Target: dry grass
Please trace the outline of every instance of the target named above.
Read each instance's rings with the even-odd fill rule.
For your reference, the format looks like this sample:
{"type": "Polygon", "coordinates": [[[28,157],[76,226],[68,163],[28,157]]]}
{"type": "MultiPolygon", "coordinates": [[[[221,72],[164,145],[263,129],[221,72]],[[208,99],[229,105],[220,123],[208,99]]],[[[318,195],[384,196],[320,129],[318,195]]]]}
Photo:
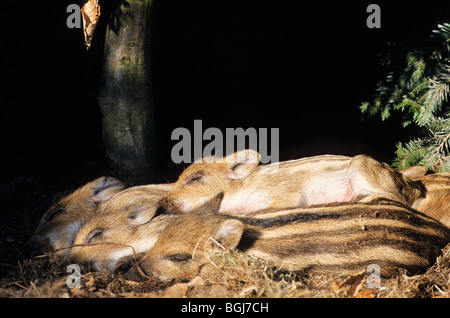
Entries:
{"type": "Polygon", "coordinates": [[[59,189],[49,188],[35,180],[21,179],[13,183],[0,185],[0,192],[4,195],[0,201],[4,210],[0,217],[0,297],[30,298],[43,297],[68,298],[90,297],[94,298],[157,297],[241,297],[252,298],[263,297],[286,298],[300,297],[331,298],[353,296],[362,297],[399,298],[450,298],[450,243],[443,251],[433,266],[420,275],[408,276],[401,272],[397,278],[381,279],[381,289],[368,289],[365,277],[351,285],[346,285],[347,276],[311,275],[281,271],[271,267],[262,260],[252,258],[240,252],[224,252],[210,255],[210,263],[204,266],[198,275],[167,282],[160,282],[153,279],[132,280],[120,275],[116,276],[103,273],[91,272],[85,268],[81,269],[81,288],[68,288],[66,281],[70,274],[66,272],[67,265],[54,255],[47,255],[28,259],[23,250],[24,245],[34,229],[43,211],[49,207],[50,193],[55,192],[59,189]],[[355,285],[357,292],[349,292],[355,285]]]}
{"type": "Polygon", "coordinates": [[[81,288],[69,288],[66,283],[70,273],[66,273],[66,265],[60,259],[52,255],[45,255],[21,262],[11,268],[10,273],[0,280],[0,297],[93,297],[98,298],[111,297],[115,298],[136,297],[243,297],[256,298],[260,297],[281,298],[303,297],[326,298],[346,297],[411,298],[450,298],[450,243],[438,258],[435,264],[421,275],[408,276],[401,272],[397,278],[381,279],[381,288],[369,289],[366,283],[367,279],[365,275],[352,277],[323,275],[306,275],[299,273],[281,271],[269,266],[265,261],[251,257],[239,252],[223,252],[210,255],[210,262],[201,269],[196,275],[168,282],[161,282],[143,277],[139,280],[128,280],[126,276],[92,272],[84,268],[81,269],[81,288]],[[350,289],[356,287],[357,291],[351,292],[350,289]]]}

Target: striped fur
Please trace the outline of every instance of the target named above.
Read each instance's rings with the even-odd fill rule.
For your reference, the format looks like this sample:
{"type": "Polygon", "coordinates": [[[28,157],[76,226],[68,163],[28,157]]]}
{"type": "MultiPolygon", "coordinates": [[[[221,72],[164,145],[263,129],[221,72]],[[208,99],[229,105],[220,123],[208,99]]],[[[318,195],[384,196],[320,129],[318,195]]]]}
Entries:
{"type": "Polygon", "coordinates": [[[450,173],[436,173],[421,177],[418,180],[424,184],[426,191],[426,197],[417,199],[413,204],[412,207],[438,220],[450,228],[450,173]]]}
{"type": "Polygon", "coordinates": [[[212,246],[218,246],[213,241],[231,249],[236,248],[251,255],[265,259],[275,266],[290,270],[320,273],[350,274],[365,268],[371,264],[380,265],[382,276],[389,277],[395,275],[399,268],[404,268],[412,274],[422,271],[434,263],[441,250],[450,240],[450,230],[435,220],[395,202],[384,200],[351,204],[337,203],[303,209],[299,208],[279,211],[268,211],[251,215],[223,214],[216,213],[220,200],[216,198],[212,200],[198,211],[182,215],[171,222],[162,233],[153,247],[142,260],[142,268],[162,279],[174,278],[194,271],[207,262],[207,256],[212,246]]]}
{"type": "Polygon", "coordinates": [[[281,209],[337,202],[369,201],[381,197],[397,201],[409,205],[418,198],[424,195],[424,190],[421,182],[415,182],[390,168],[387,164],[381,163],[365,155],[350,157],[334,155],[327,155],[305,158],[258,166],[259,160],[259,154],[252,150],[244,150],[220,159],[223,162],[216,162],[217,158],[206,158],[189,166],[181,175],[167,195],[160,203],[168,212],[191,212],[220,192],[224,192],[224,198],[219,212],[228,213],[249,213],[269,208],[281,209]]]}

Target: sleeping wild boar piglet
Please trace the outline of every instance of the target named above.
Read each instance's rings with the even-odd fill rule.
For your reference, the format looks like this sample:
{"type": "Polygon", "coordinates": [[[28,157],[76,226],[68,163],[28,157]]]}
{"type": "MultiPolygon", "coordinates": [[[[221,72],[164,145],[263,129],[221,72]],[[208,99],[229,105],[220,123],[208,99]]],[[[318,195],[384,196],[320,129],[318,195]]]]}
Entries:
{"type": "MultiPolygon", "coordinates": [[[[101,177],[79,188],[72,193],[64,197],[50,207],[43,215],[34,233],[27,244],[32,251],[39,254],[58,249],[72,244],[74,238],[78,231],[88,219],[95,214],[98,206],[102,202],[107,201],[110,197],[124,189],[124,185],[118,180],[111,177],[101,177]]],[[[68,256],[69,249],[57,251],[60,256],[68,256]]]]}
{"type": "Polygon", "coordinates": [[[93,244],[89,246],[75,246],[71,249],[70,258],[71,262],[88,266],[92,270],[112,273],[116,270],[118,259],[133,255],[133,247],[135,253],[143,252],[151,248],[168,221],[177,215],[163,214],[156,216],[159,200],[170,190],[171,184],[161,184],[159,185],[149,185],[132,187],[117,194],[99,206],[97,214],[88,221],[80,230],[74,240],[74,245],[81,244],[93,244]]]}
{"type": "Polygon", "coordinates": [[[165,198],[161,199],[161,205],[166,211],[179,213],[190,212],[200,206],[219,193],[224,192],[224,198],[219,212],[246,213],[267,209],[279,209],[297,207],[304,207],[335,202],[369,201],[375,197],[381,197],[409,205],[424,194],[423,187],[420,182],[415,182],[390,168],[387,164],[382,163],[364,155],[352,157],[333,155],[318,156],[263,165],[259,166],[260,154],[249,148],[222,158],[206,157],[195,162],[186,168],[165,198]]]}

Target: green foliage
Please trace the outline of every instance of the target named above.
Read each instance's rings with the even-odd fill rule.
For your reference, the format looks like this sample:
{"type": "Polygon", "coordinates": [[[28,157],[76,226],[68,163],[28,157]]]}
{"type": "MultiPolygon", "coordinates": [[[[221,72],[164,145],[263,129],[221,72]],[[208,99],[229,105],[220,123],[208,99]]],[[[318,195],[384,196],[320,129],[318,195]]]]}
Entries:
{"type": "MultiPolygon", "coordinates": [[[[385,80],[378,84],[375,96],[369,101],[363,103],[360,107],[363,114],[369,116],[380,114],[383,121],[390,117],[392,110],[403,112],[402,125],[406,127],[411,124],[417,125],[426,131],[425,136],[418,137],[405,144],[397,143],[396,158],[392,164],[399,169],[415,165],[421,165],[432,171],[450,171],[450,105],[449,101],[450,89],[450,23],[439,24],[428,40],[422,47],[403,53],[403,63],[395,70],[390,71],[385,80]]],[[[385,61],[387,65],[391,65],[392,54],[385,61]]]]}
{"type": "Polygon", "coordinates": [[[400,169],[416,165],[427,167],[427,169],[437,172],[450,171],[450,161],[448,157],[450,146],[450,118],[446,119],[436,119],[429,127],[429,136],[422,138],[417,138],[408,142],[404,146],[400,141],[397,145],[396,156],[397,156],[393,163],[394,166],[400,169]]]}

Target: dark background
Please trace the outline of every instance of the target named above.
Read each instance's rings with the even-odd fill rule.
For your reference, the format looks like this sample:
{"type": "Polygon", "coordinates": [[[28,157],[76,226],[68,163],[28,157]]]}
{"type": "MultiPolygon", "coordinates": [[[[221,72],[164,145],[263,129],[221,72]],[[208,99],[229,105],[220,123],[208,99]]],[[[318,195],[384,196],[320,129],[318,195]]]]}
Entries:
{"type": "MultiPolygon", "coordinates": [[[[173,181],[180,168],[171,163],[170,150],[176,142],[170,140],[171,133],[177,126],[192,129],[194,119],[203,119],[203,128],[280,128],[280,160],[325,153],[351,155],[366,153],[381,161],[392,162],[397,141],[412,139],[413,130],[401,128],[398,113],[384,123],[377,117],[362,122],[359,106],[375,92],[377,82],[386,76],[386,68],[380,65],[380,56],[393,48],[423,42],[438,23],[449,19],[450,1],[427,1],[419,5],[406,1],[218,1],[154,0],[154,50],[152,75],[157,132],[160,146],[159,153],[161,159],[154,182],[173,181]],[[381,29],[368,29],[366,7],[373,2],[381,6],[381,29]]],[[[72,1],[10,1],[2,11],[3,31],[2,86],[0,121],[1,176],[0,187],[2,213],[0,230],[3,243],[12,245],[30,235],[38,219],[54,199],[55,194],[73,189],[101,175],[108,174],[101,129],[101,118],[97,98],[100,81],[104,34],[107,15],[104,11],[91,48],[86,54],[82,29],[68,29],[66,8],[72,1]]]]}

